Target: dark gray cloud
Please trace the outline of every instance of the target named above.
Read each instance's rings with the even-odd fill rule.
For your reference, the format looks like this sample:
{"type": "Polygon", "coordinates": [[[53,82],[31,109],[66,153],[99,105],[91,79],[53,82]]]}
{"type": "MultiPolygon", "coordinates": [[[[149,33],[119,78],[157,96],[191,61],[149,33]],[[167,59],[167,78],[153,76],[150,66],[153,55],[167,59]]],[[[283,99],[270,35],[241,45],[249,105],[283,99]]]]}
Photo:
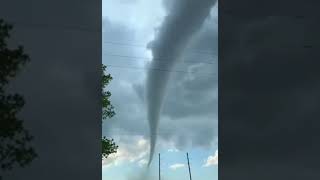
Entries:
{"type": "MultiPolygon", "coordinates": [[[[186,71],[190,70],[197,73],[173,73],[172,78],[168,85],[168,92],[164,102],[164,108],[162,113],[163,119],[160,125],[159,134],[160,139],[164,139],[169,141],[173,141],[178,148],[182,149],[188,146],[194,146],[211,147],[212,143],[216,137],[217,131],[217,76],[209,73],[217,72],[217,57],[215,53],[208,55],[208,52],[213,52],[217,51],[217,27],[210,24],[212,20],[208,18],[209,23],[205,23],[194,37],[190,43],[190,48],[193,52],[185,51],[182,56],[194,63],[181,63],[177,64],[175,69],[186,71]],[[182,123],[187,125],[182,128],[178,125],[182,123]],[[208,62],[213,64],[203,64],[199,62],[208,62]],[[202,59],[195,59],[200,57],[202,59]]],[[[148,135],[145,100],[145,86],[144,79],[145,70],[121,69],[115,69],[110,67],[110,71],[114,78],[110,85],[110,89],[112,93],[112,101],[116,109],[117,115],[103,125],[103,133],[107,135],[121,136],[126,135],[143,135],[146,139],[148,135]]],[[[109,21],[108,30],[104,32],[104,39],[113,38],[120,36],[124,42],[130,41],[135,33],[134,28],[130,29],[123,25],[115,23],[109,21]]],[[[108,64],[115,64],[125,66],[142,67],[144,63],[138,60],[124,61],[117,57],[104,56],[104,62],[108,64]]],[[[136,48],[119,46],[104,46],[105,51],[109,51],[108,48],[112,48],[129,55],[144,56],[141,51],[137,51],[136,48]]],[[[160,68],[165,68],[166,65],[161,64],[160,68]]]]}
{"type": "MultiPolygon", "coordinates": [[[[170,61],[166,61],[165,67],[170,70],[171,70],[181,57],[182,53],[185,49],[193,35],[197,33],[207,17],[209,16],[211,8],[214,4],[216,0],[203,0],[196,3],[191,1],[181,1],[183,2],[175,1],[175,2],[165,18],[161,26],[158,30],[155,40],[150,43],[150,47],[152,51],[153,58],[166,57],[170,58],[170,61]]],[[[150,130],[150,139],[151,145],[149,163],[151,163],[157,138],[156,132],[157,133],[161,109],[164,97],[166,93],[167,84],[170,78],[170,73],[160,73],[153,70],[149,70],[146,82],[146,98],[148,107],[148,118],[150,130]]],[[[152,68],[156,68],[158,64],[153,61],[151,65],[152,68]]]]}
{"type": "MultiPolygon", "coordinates": [[[[217,73],[217,52],[217,26],[214,22],[216,17],[208,17],[199,29],[197,33],[193,35],[188,44],[188,49],[182,52],[182,61],[176,65],[173,71],[192,71],[195,73],[181,73],[173,72],[170,82],[168,84],[168,91],[164,103],[164,108],[161,114],[161,120],[158,133],[159,143],[156,150],[164,150],[175,147],[181,150],[192,147],[197,148],[217,148],[217,73]]],[[[109,71],[114,78],[109,87],[112,94],[111,100],[116,109],[116,116],[106,121],[103,125],[103,134],[113,137],[122,144],[131,142],[124,142],[125,137],[139,135],[148,140],[148,122],[146,114],[145,83],[147,69],[151,64],[144,59],[136,58],[127,59],[104,55],[103,62],[107,64],[113,64],[128,67],[124,69],[110,67],[109,71]]],[[[110,16],[106,16],[107,21],[103,35],[106,41],[114,40],[130,44],[145,44],[150,40],[139,37],[148,36],[154,32],[147,29],[154,29],[159,23],[149,23],[149,27],[142,28],[132,25],[114,20],[111,12],[110,16]]],[[[103,51],[115,51],[120,54],[125,54],[129,56],[144,57],[148,57],[147,51],[144,46],[137,47],[131,46],[105,45],[103,51]]],[[[167,69],[168,64],[158,62],[156,68],[167,69]]],[[[170,58],[160,57],[167,62],[170,58]]]]}
{"type": "Polygon", "coordinates": [[[136,32],[135,29],[128,27],[124,24],[115,23],[110,21],[107,16],[104,18],[103,42],[112,42],[103,44],[103,64],[110,65],[108,68],[108,72],[112,75],[113,79],[110,84],[109,90],[112,92],[111,100],[115,108],[116,114],[112,119],[106,120],[103,126],[102,133],[109,136],[113,135],[118,136],[131,134],[134,135],[144,135],[146,132],[144,124],[145,116],[143,100],[142,102],[141,99],[144,95],[135,93],[135,90],[140,89],[140,91],[144,89],[143,85],[140,84],[143,77],[140,75],[144,73],[144,69],[140,70],[135,70],[134,67],[140,67],[145,63],[143,59],[131,58],[129,57],[141,56],[145,56],[140,54],[146,48],[131,46],[129,42],[134,42],[136,32]],[[124,58],[120,55],[126,55],[130,58],[124,58]],[[116,42],[119,42],[126,45],[120,45],[116,42]],[[118,68],[113,66],[126,67],[124,68],[118,68]],[[112,56],[112,54],[119,55],[121,56],[112,56]],[[133,66],[133,69],[129,68],[133,66]]]}

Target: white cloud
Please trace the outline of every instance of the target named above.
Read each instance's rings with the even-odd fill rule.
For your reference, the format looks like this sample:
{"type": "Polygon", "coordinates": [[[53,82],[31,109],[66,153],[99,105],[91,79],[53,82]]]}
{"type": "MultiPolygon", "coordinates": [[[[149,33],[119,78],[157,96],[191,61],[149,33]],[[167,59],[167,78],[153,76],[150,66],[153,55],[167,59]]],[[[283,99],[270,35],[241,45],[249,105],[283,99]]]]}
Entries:
{"type": "Polygon", "coordinates": [[[168,152],[179,152],[179,150],[175,148],[171,148],[173,149],[168,149],[168,152]]]}
{"type": "Polygon", "coordinates": [[[203,166],[203,167],[207,167],[215,165],[219,164],[218,163],[218,151],[216,150],[214,155],[208,157],[208,158],[203,166]]]}
{"type": "Polygon", "coordinates": [[[146,166],[148,162],[147,159],[140,159],[142,160],[138,161],[138,165],[141,167],[145,166],[145,164],[146,166]]]}
{"type": "Polygon", "coordinates": [[[102,163],[103,167],[117,166],[123,163],[127,163],[129,162],[131,163],[138,162],[138,164],[142,164],[144,163],[144,159],[147,155],[149,150],[149,142],[141,136],[135,136],[137,137],[132,137],[127,140],[132,141],[131,143],[126,142],[126,140],[124,140],[116,142],[119,146],[117,153],[111,154],[108,158],[103,160],[102,163]]]}
{"type": "Polygon", "coordinates": [[[174,170],[181,168],[183,168],[187,165],[180,163],[176,163],[178,164],[174,164],[168,167],[171,169],[174,170]]]}

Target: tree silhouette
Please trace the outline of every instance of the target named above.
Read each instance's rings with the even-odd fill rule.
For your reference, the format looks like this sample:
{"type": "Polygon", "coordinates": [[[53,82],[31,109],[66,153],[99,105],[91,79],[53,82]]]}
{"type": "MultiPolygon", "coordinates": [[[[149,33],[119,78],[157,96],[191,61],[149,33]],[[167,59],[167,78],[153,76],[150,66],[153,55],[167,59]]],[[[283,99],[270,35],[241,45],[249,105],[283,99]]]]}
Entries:
{"type": "MultiPolygon", "coordinates": [[[[105,90],[107,86],[112,79],[111,75],[106,73],[106,66],[104,65],[102,65],[102,119],[105,120],[106,118],[110,118],[114,116],[115,114],[114,108],[111,103],[109,97],[110,99],[111,94],[110,92],[105,90]]],[[[113,139],[109,139],[105,137],[103,137],[102,140],[102,158],[107,158],[110,154],[118,152],[117,151],[118,147],[115,143],[113,139]]]]}
{"type": "Polygon", "coordinates": [[[10,36],[9,32],[12,28],[12,26],[6,23],[0,18],[0,170],[4,171],[6,170],[10,170],[16,165],[23,167],[31,162],[36,156],[35,150],[30,146],[30,142],[31,142],[33,138],[25,128],[24,130],[23,122],[17,115],[23,107],[25,103],[24,99],[21,95],[17,94],[10,94],[6,92],[6,87],[11,79],[14,78],[24,65],[30,60],[28,55],[24,53],[24,50],[22,46],[19,46],[15,49],[11,49],[7,47],[7,41],[10,36]]]}

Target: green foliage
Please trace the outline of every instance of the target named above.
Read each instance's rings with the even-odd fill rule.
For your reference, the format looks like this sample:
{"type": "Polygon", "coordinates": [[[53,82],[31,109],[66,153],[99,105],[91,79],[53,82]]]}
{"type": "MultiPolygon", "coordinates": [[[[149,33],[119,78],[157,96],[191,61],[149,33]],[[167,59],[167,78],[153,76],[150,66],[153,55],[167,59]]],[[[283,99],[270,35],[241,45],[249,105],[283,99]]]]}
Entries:
{"type": "Polygon", "coordinates": [[[110,100],[109,99],[111,95],[111,93],[110,92],[105,90],[106,88],[106,87],[112,79],[111,75],[110,74],[106,74],[106,66],[104,65],[102,65],[102,109],[102,119],[110,118],[114,116],[115,115],[114,108],[111,104],[110,100]]]}
{"type": "Polygon", "coordinates": [[[103,137],[102,140],[102,158],[107,158],[108,156],[109,155],[113,153],[116,153],[117,151],[118,146],[115,143],[113,139],[110,139],[112,140],[105,138],[107,137],[103,137]]]}
{"type": "MultiPolygon", "coordinates": [[[[109,99],[111,95],[112,94],[108,91],[106,91],[106,87],[112,79],[111,75],[106,73],[106,66],[104,65],[102,65],[102,117],[103,121],[104,119],[113,117],[115,115],[114,108],[111,104],[111,103],[109,99]]],[[[118,147],[115,143],[113,139],[108,139],[105,137],[103,137],[102,140],[102,158],[107,158],[110,154],[118,152],[117,151],[118,147]]]]}
{"type": "Polygon", "coordinates": [[[8,84],[10,80],[16,76],[16,75],[26,63],[30,60],[27,54],[25,54],[22,46],[20,46],[16,49],[9,49],[7,46],[7,41],[10,36],[9,32],[13,27],[0,19],[0,168],[3,170],[11,170],[13,166],[17,164],[22,167],[29,164],[36,156],[35,150],[29,145],[33,138],[29,133],[23,126],[23,121],[16,116],[23,107],[25,103],[24,99],[21,95],[17,94],[10,94],[6,93],[5,88],[8,84]]]}

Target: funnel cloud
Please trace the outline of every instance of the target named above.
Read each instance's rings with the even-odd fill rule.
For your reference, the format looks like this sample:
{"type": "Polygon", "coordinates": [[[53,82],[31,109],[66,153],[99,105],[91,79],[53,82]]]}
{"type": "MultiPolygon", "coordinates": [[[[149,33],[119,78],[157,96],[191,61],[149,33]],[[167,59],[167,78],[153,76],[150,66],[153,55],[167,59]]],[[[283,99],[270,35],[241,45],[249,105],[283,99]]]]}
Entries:
{"type": "Polygon", "coordinates": [[[181,54],[185,49],[194,34],[200,29],[206,18],[210,15],[210,11],[216,2],[216,0],[200,0],[196,1],[192,0],[177,0],[170,3],[168,9],[169,11],[157,33],[155,40],[149,43],[149,47],[151,50],[154,59],[166,57],[165,64],[161,67],[169,71],[156,71],[158,64],[154,61],[151,62],[146,84],[146,97],[148,110],[147,115],[149,123],[150,133],[150,153],[148,165],[152,162],[154,152],[157,138],[157,132],[161,109],[167,85],[170,78],[170,71],[179,60],[181,54]]]}

